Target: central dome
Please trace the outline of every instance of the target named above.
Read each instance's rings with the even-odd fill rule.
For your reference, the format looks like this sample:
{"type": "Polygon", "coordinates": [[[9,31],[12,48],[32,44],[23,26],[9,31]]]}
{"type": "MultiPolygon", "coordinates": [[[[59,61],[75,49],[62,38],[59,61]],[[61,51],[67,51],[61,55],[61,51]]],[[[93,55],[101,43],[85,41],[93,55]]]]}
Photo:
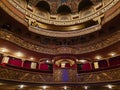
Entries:
{"type": "MultiPolygon", "coordinates": [[[[78,31],[74,33],[78,34],[76,35],[77,36],[90,33],[91,33],[98,30],[98,29],[100,30],[103,24],[105,24],[107,21],[104,23],[101,22],[103,21],[107,11],[115,5],[118,1],[108,0],[20,0],[22,1],[14,0],[9,0],[10,4],[12,5],[24,16],[23,21],[24,21],[28,22],[29,28],[29,30],[39,34],[41,34],[45,35],[47,33],[54,32],[59,34],[60,35],[58,32],[65,32],[63,33],[74,31],[78,31]],[[85,30],[89,28],[89,32],[88,30],[85,30]],[[33,30],[33,29],[37,29],[38,30],[33,30]],[[41,32],[42,30],[43,32],[41,32]],[[80,32],[78,32],[79,30],[80,32]],[[81,33],[79,34],[77,33],[81,33]]],[[[71,35],[71,33],[69,37],[73,36],[71,35]]],[[[17,16],[20,17],[21,19],[21,16],[17,16]]],[[[15,11],[14,14],[16,13],[15,11]]]]}

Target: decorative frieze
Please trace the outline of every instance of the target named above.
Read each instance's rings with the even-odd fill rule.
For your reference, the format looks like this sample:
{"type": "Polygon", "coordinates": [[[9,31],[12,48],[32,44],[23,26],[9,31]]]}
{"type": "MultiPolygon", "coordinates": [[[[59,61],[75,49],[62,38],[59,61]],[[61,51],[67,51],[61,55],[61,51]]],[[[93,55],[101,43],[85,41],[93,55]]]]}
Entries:
{"type": "Polygon", "coordinates": [[[0,30],[0,38],[7,40],[10,42],[11,42],[21,47],[34,51],[42,53],[51,54],[64,54],[62,53],[71,54],[80,54],[90,52],[101,49],[116,43],[120,41],[120,33],[119,31],[108,36],[99,38],[98,40],[93,41],[83,44],[82,43],[73,47],[74,46],[55,46],[51,48],[52,47],[47,45],[45,46],[44,44],[44,46],[40,44],[38,45],[33,44],[33,43],[28,41],[28,42],[21,39],[22,38],[17,37],[14,35],[7,32],[3,30],[0,30]]]}
{"type": "MultiPolygon", "coordinates": [[[[84,73],[76,74],[75,77],[71,77],[71,80],[74,80],[71,82],[63,82],[65,81],[61,82],[62,81],[58,82],[54,81],[53,75],[52,73],[50,74],[35,72],[33,72],[21,70],[11,68],[3,67],[0,66],[0,79],[3,80],[15,81],[20,82],[36,83],[57,84],[66,83],[75,84],[73,83],[78,84],[89,84],[87,83],[91,84],[105,82],[103,83],[108,82],[120,81],[120,68],[118,68],[106,70],[94,72],[84,73]],[[75,80],[77,79],[77,81],[75,80]],[[75,78],[76,76],[76,79],[75,78]]],[[[70,70],[70,77],[73,74],[72,70],[71,72],[70,70]]],[[[57,74],[62,74],[60,73],[56,72],[58,73],[54,73],[57,74]]],[[[56,79],[59,79],[59,77],[56,77],[56,79]]]]}
{"type": "Polygon", "coordinates": [[[21,7],[19,3],[18,5],[14,0],[6,0],[12,5],[21,12],[27,16],[30,16],[28,17],[32,18],[36,20],[36,17],[38,21],[41,22],[48,24],[60,25],[64,25],[62,26],[67,25],[79,24],[95,18],[106,12],[108,10],[119,2],[119,0],[113,0],[113,1],[108,3],[108,4],[103,6],[100,10],[96,10],[96,11],[92,10],[92,12],[92,13],[88,15],[88,14],[83,16],[79,16],[82,14],[76,13],[75,15],[73,14],[66,16],[71,19],[65,20],[64,22],[63,18],[61,21],[61,19],[57,19],[59,16],[60,15],[57,16],[56,14],[56,19],[54,19],[48,18],[51,17],[51,14],[45,13],[47,14],[43,13],[45,14],[45,18],[44,16],[42,13],[43,16],[42,16],[39,14],[35,13],[35,11],[31,12],[26,9],[27,7],[26,5],[26,8],[21,7]],[[74,19],[72,21],[72,17],[76,15],[80,17],[76,19],[74,19]],[[94,11],[94,14],[93,12],[94,11]]]}

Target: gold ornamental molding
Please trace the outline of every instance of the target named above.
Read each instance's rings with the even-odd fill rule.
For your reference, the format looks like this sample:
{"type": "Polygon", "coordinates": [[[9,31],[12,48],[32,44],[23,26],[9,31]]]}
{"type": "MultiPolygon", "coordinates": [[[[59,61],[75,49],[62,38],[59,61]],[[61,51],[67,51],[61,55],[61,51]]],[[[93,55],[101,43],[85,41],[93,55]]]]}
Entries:
{"type": "Polygon", "coordinates": [[[52,54],[64,54],[62,53],[69,54],[79,54],[86,53],[94,51],[107,47],[120,41],[120,31],[116,32],[111,35],[99,38],[98,40],[92,41],[88,43],[76,45],[74,46],[55,46],[51,48],[51,46],[41,44],[37,45],[32,43],[33,42],[28,41],[24,41],[24,40],[18,37],[11,33],[6,32],[5,30],[1,29],[0,32],[0,38],[6,40],[15,44],[21,47],[37,52],[41,53],[52,54]]]}
{"type": "MultiPolygon", "coordinates": [[[[14,14],[13,11],[11,11],[1,0],[0,3],[0,8],[1,8],[5,11],[11,16],[21,23],[26,26],[29,25],[25,22],[25,18],[24,20],[25,16],[24,18],[19,16],[19,15],[14,14]]],[[[3,0],[5,1],[7,0],[3,0]]]]}
{"type": "MultiPolygon", "coordinates": [[[[120,3],[119,0],[111,0],[110,3],[106,4],[103,8],[90,15],[88,15],[83,18],[78,19],[74,20],[66,21],[60,21],[48,20],[51,18],[44,17],[34,14],[34,12],[29,11],[26,7],[24,8],[19,5],[16,0],[1,0],[0,3],[0,7],[4,10],[11,16],[23,24],[28,27],[29,31],[37,33],[42,35],[54,37],[72,37],[88,34],[96,31],[101,29],[102,24],[104,24],[112,19],[120,13],[120,11],[119,7],[115,9],[115,12],[111,14],[104,19],[103,23],[99,23],[101,22],[100,18],[102,16],[104,16],[104,13],[107,12],[107,11],[112,9],[112,6],[114,9],[114,6],[118,5],[120,3]],[[56,29],[52,31],[53,30],[49,30],[49,28],[46,24],[59,25],[63,25],[60,23],[64,23],[65,26],[68,25],[81,24],[81,25],[79,25],[72,27],[67,27],[68,30],[67,30],[63,32],[56,30],[57,28],[56,26],[56,29]],[[84,28],[84,24],[82,24],[81,23],[85,22],[89,20],[92,20],[90,19],[97,20],[98,20],[99,24],[88,28],[84,28]],[[15,8],[23,17],[21,19],[20,15],[15,15],[15,12],[14,13],[12,9],[13,7],[15,11],[15,8]],[[8,4],[12,6],[12,8],[9,8],[7,5],[8,4]],[[70,24],[68,23],[68,24],[65,22],[71,22],[70,24]],[[98,17],[99,15],[100,17],[98,17]],[[34,21],[34,25],[33,23],[34,21]],[[43,24],[44,22],[45,24],[43,24]],[[74,22],[76,23],[73,23],[74,22]]],[[[64,27],[60,29],[65,29],[64,27]]]]}
{"type": "MultiPolygon", "coordinates": [[[[80,30],[78,29],[78,30],[74,30],[72,31],[72,30],[68,30],[66,32],[61,32],[61,31],[54,30],[53,32],[52,30],[45,30],[46,29],[38,28],[39,27],[29,26],[29,31],[47,36],[51,36],[51,37],[76,37],[76,36],[81,36],[82,35],[88,34],[96,31],[101,29],[101,25],[98,24],[98,25],[94,25],[95,26],[89,27],[89,28],[85,28],[80,30]]],[[[83,26],[80,26],[82,28],[84,27],[84,25],[83,26]]],[[[71,29],[73,29],[72,27],[71,29]]],[[[31,22],[31,21],[30,21],[31,22]]],[[[79,27],[79,26],[78,27],[79,27]]]]}
{"type": "Polygon", "coordinates": [[[120,73],[120,68],[114,68],[116,69],[112,69],[100,71],[87,73],[81,73],[78,75],[79,79],[78,77],[78,82],[83,83],[81,84],[85,83],[83,84],[88,83],[97,83],[110,82],[120,81],[120,75],[117,73],[120,73]]]}
{"type": "Polygon", "coordinates": [[[74,16],[78,16],[80,17],[78,18],[74,20],[75,19],[71,20],[73,19],[67,20],[62,20],[58,19],[60,20],[56,19],[56,20],[49,18],[52,17],[49,13],[45,14],[47,13],[42,13],[41,11],[41,15],[39,14],[35,14],[33,10],[33,12],[27,10],[27,4],[25,9],[24,7],[23,7],[19,4],[18,4],[16,0],[7,0],[8,2],[18,10],[24,14],[24,15],[28,16],[33,19],[35,20],[39,20],[37,21],[48,24],[57,25],[64,25],[62,26],[66,25],[70,25],[79,24],[85,22],[89,20],[91,20],[99,16],[104,13],[115,5],[120,1],[118,0],[110,0],[108,4],[104,5],[103,6],[100,10],[96,10],[95,12],[90,14],[91,15],[84,15],[83,17],[79,16],[79,14],[78,12],[77,15],[70,14],[74,16]]]}
{"type": "MultiPolygon", "coordinates": [[[[88,28],[80,29],[67,32],[56,31],[54,30],[55,31],[50,30],[46,30],[42,28],[38,27],[33,26],[35,25],[30,24],[36,20],[30,19],[28,19],[29,25],[29,30],[33,32],[47,36],[56,37],[72,37],[88,34],[94,32],[98,30],[100,30],[102,25],[100,24],[98,24],[88,28]]],[[[120,5],[119,8],[117,8],[111,15],[107,16],[107,19],[106,17],[102,23],[103,24],[104,24],[108,22],[115,17],[120,14],[120,5]]],[[[37,21],[36,23],[38,24],[37,21]]]]}
{"type": "Polygon", "coordinates": [[[109,69],[107,70],[92,72],[87,73],[83,73],[77,74],[79,75],[75,78],[78,79],[74,82],[75,81],[71,82],[56,82],[53,80],[53,76],[52,72],[51,74],[46,73],[34,72],[22,70],[5,67],[1,67],[0,65],[0,78],[1,80],[14,81],[20,82],[33,83],[37,83],[52,84],[92,84],[97,83],[95,84],[100,83],[111,82],[120,81],[120,68],[109,69]]]}

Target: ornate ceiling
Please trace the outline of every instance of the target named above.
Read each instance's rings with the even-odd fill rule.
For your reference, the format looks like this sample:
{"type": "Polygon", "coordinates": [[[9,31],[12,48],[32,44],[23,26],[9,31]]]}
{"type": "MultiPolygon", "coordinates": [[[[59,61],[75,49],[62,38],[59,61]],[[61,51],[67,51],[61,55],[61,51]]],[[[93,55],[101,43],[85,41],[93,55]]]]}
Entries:
{"type": "MultiPolygon", "coordinates": [[[[119,84],[120,77],[119,73],[120,73],[119,63],[118,65],[116,60],[120,61],[119,60],[120,54],[120,0],[0,0],[0,51],[1,59],[0,72],[0,88],[3,89],[8,88],[5,86],[10,86],[11,90],[15,89],[16,90],[20,89],[24,90],[25,89],[32,90],[32,88],[37,90],[40,89],[55,89],[55,90],[59,88],[60,90],[65,89],[81,89],[79,90],[88,89],[98,89],[99,86],[94,87],[93,84],[101,84],[102,86],[101,89],[102,90],[107,87],[110,89],[120,88],[119,85],[114,86],[106,85],[107,86],[102,85],[107,83],[114,83],[119,84]],[[45,71],[45,69],[39,69],[42,63],[46,63],[63,67],[61,62],[66,63],[70,63],[70,67],[75,64],[75,68],[71,69],[68,75],[70,75],[70,82],[61,82],[60,76],[62,75],[59,71],[55,70],[55,66],[52,67],[51,71],[45,71]],[[6,57],[12,61],[15,59],[21,60],[21,66],[18,68],[15,62],[16,67],[9,64],[2,66],[3,62],[6,57]],[[83,65],[81,64],[89,64],[91,69],[87,71],[79,69],[78,64],[83,65]],[[28,69],[24,67],[25,62],[30,62],[30,68],[28,69]],[[22,83],[27,85],[18,85],[13,83],[22,83]],[[100,66],[100,62],[106,67],[104,68],[100,66]],[[36,68],[32,68],[32,64],[36,64],[36,68]],[[82,85],[89,85],[93,85],[93,86],[87,87],[82,85]],[[65,85],[69,85],[69,87],[63,86],[58,86],[61,85],[65,85]],[[95,63],[99,65],[96,69],[95,63]],[[51,86],[41,86],[45,84],[51,86]],[[114,61],[111,65],[110,60],[114,61]],[[1,82],[6,82],[2,84],[1,82]],[[8,82],[5,81],[10,81],[10,83],[8,82]],[[106,64],[104,64],[105,60],[106,64]]],[[[66,70],[69,68],[68,66],[66,70]]]]}
{"type": "MultiPolygon", "coordinates": [[[[26,49],[34,51],[40,53],[56,55],[61,54],[80,54],[81,56],[84,54],[88,55],[88,53],[96,52],[101,50],[101,53],[103,49],[111,47],[119,43],[120,38],[119,35],[119,29],[120,31],[119,22],[120,10],[120,4],[119,0],[65,0],[1,0],[0,2],[1,12],[2,14],[0,15],[1,19],[0,25],[2,28],[0,31],[0,38],[8,41],[14,43],[14,44],[26,49]]],[[[109,51],[113,52],[112,51],[112,49],[108,50],[109,51]]],[[[87,57],[90,58],[92,57],[87,57]]]]}
{"type": "Polygon", "coordinates": [[[41,5],[40,6],[42,6],[42,8],[44,8],[44,10],[45,10],[51,13],[51,14],[56,14],[56,13],[59,13],[60,11],[61,13],[65,13],[68,12],[69,13],[70,12],[70,13],[76,13],[79,12],[80,10],[82,10],[82,9],[86,9],[86,7],[93,6],[93,5],[96,5],[102,2],[102,0],[26,0],[27,4],[31,6],[37,7],[36,6],[39,6],[39,3],[42,2],[44,4],[43,6],[41,5]],[[61,6],[66,6],[66,9],[64,10],[65,12],[61,12],[62,7],[61,6]],[[46,6],[44,6],[44,5],[46,5],[46,6]],[[44,2],[44,1],[46,1],[44,2]],[[47,2],[47,3],[46,3],[47,2]],[[80,5],[80,6],[79,6],[80,5]],[[45,7],[45,8],[44,7],[45,7]],[[79,8],[78,8],[79,7],[79,8]]]}

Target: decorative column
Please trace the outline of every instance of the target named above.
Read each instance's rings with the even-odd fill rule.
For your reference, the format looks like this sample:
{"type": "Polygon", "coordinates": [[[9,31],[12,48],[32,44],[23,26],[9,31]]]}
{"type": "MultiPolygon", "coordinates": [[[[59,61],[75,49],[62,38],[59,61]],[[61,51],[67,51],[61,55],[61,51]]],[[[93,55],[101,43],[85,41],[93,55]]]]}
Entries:
{"type": "Polygon", "coordinates": [[[23,58],[21,61],[22,61],[21,67],[23,67],[24,63],[24,62],[23,58]]]}
{"type": "Polygon", "coordinates": [[[105,60],[107,61],[108,68],[110,66],[109,59],[105,60]]]}
{"type": "Polygon", "coordinates": [[[3,60],[2,58],[1,64],[7,64],[9,61],[9,57],[5,55],[3,55],[3,60]]]}

